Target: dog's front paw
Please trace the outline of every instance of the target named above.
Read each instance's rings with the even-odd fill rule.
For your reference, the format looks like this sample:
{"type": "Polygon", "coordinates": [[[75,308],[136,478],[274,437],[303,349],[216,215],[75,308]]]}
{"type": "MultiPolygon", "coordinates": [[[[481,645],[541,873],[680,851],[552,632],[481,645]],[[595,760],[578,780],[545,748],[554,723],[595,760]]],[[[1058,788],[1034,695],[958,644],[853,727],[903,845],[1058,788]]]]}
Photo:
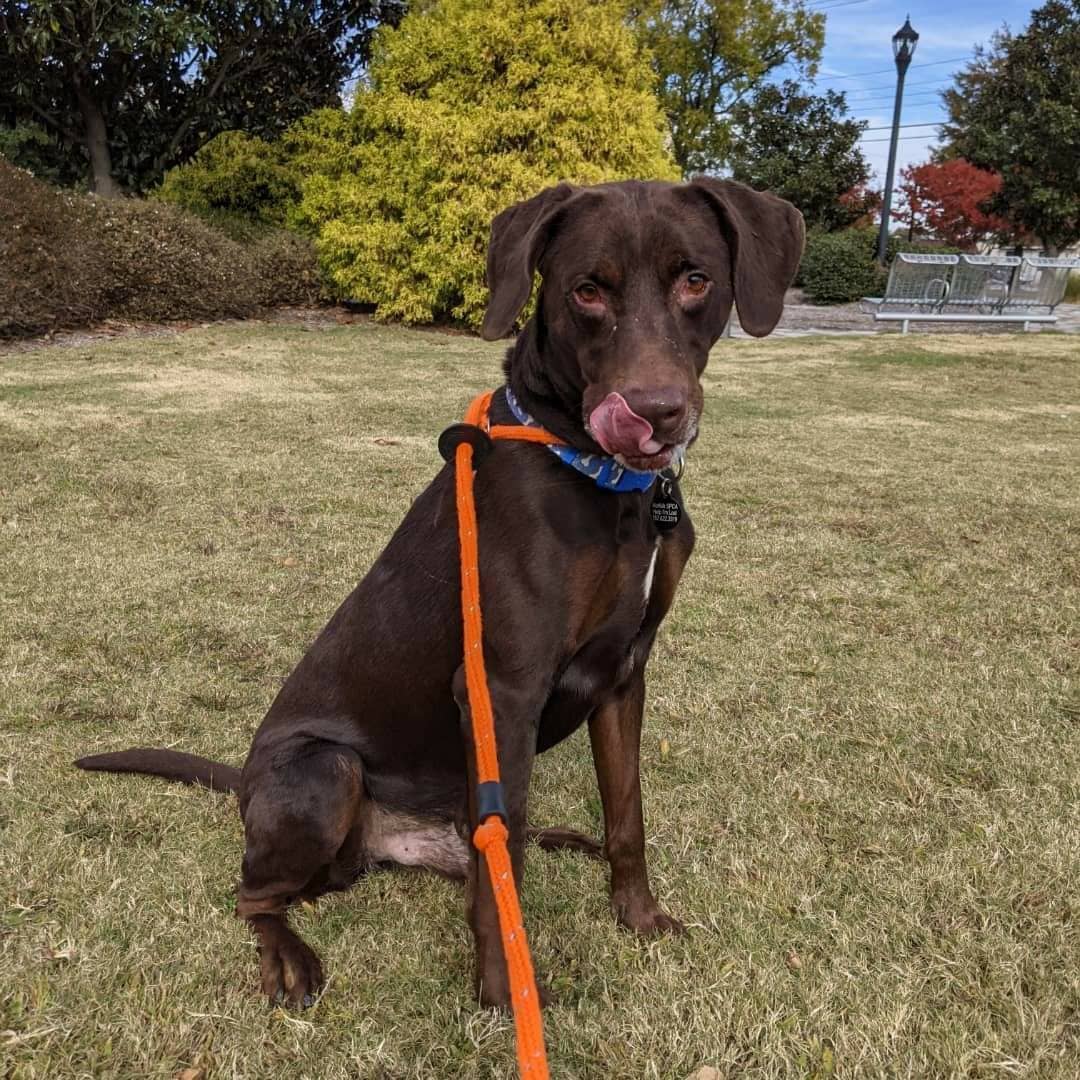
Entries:
{"type": "Polygon", "coordinates": [[[286,1005],[296,1008],[307,1008],[314,1004],[316,996],[324,984],[322,967],[317,955],[300,940],[290,935],[261,948],[260,953],[261,982],[263,991],[272,1005],[286,1005]]]}
{"type": "Polygon", "coordinates": [[[683,923],[664,912],[652,896],[638,897],[621,897],[617,895],[612,897],[612,906],[619,924],[643,936],[658,936],[662,934],[682,934],[687,929],[683,923]]]}

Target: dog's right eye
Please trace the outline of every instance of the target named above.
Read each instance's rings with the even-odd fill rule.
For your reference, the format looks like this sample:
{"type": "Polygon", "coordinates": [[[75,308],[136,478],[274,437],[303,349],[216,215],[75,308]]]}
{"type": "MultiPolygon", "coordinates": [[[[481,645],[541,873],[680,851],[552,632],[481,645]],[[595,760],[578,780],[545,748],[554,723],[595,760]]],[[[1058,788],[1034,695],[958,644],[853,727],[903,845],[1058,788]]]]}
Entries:
{"type": "Polygon", "coordinates": [[[600,291],[597,285],[591,282],[583,282],[573,290],[573,294],[578,301],[584,305],[589,306],[600,304],[602,301],[600,291]]]}

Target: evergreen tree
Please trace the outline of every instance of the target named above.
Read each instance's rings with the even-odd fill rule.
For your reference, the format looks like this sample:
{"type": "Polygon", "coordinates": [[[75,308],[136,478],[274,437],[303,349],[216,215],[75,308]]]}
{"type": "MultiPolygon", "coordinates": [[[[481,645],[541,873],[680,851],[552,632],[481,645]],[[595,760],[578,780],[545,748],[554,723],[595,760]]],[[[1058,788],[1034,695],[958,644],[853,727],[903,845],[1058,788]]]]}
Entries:
{"type": "Polygon", "coordinates": [[[781,85],[765,85],[749,100],[736,106],[733,111],[734,135],[729,159],[734,178],[761,190],[769,190],[792,202],[803,213],[807,226],[833,230],[851,225],[864,211],[864,203],[844,197],[866,185],[870,172],[858,144],[866,124],[848,117],[845,95],[833,91],[817,96],[803,92],[797,84],[788,80],[781,85]]]}
{"type": "Polygon", "coordinates": [[[342,82],[366,59],[371,30],[379,20],[396,21],[402,8],[398,0],[269,0],[238,4],[229,0],[0,0],[0,147],[18,164],[69,180],[83,171],[95,193],[105,196],[151,188],[167,168],[189,157],[215,134],[232,128],[271,138],[312,109],[339,104],[342,82]]]}
{"type": "Polygon", "coordinates": [[[950,118],[942,130],[949,143],[941,157],[960,156],[979,168],[1000,173],[1001,185],[988,204],[989,210],[1038,236],[1051,254],[1080,240],[1080,71],[1080,0],[1051,0],[1033,12],[1028,29],[1018,36],[1003,30],[996,35],[989,51],[981,52],[944,95],[950,118]]]}

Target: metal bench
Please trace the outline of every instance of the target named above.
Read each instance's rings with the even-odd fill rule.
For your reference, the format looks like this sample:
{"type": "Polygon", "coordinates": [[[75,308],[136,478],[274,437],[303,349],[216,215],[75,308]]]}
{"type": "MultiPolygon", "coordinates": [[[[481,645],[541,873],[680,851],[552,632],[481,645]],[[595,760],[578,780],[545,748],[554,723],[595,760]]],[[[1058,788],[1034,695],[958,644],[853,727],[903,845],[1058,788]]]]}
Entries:
{"type": "Polygon", "coordinates": [[[1021,322],[1025,330],[1033,323],[1056,323],[1054,309],[1065,296],[1070,270],[1080,269],[1080,259],[1004,256],[951,255],[899,253],[893,261],[884,296],[863,298],[871,307],[875,321],[899,321],[906,335],[911,322],[1021,322]]]}

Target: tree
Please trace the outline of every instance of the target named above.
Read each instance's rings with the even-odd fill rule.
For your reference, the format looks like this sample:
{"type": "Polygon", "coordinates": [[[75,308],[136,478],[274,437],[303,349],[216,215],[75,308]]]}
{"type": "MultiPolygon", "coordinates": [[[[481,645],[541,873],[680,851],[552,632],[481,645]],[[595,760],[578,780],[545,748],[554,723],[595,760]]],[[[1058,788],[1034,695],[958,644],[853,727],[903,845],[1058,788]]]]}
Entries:
{"type": "Polygon", "coordinates": [[[791,201],[803,214],[808,226],[832,231],[849,226],[867,211],[867,200],[874,196],[864,190],[870,171],[858,145],[866,123],[849,118],[844,94],[830,91],[819,97],[803,92],[794,81],[785,81],[782,85],[768,84],[759,88],[751,98],[735,105],[731,113],[733,131],[728,158],[734,178],[759,189],[767,189],[791,201]]]}
{"type": "Polygon", "coordinates": [[[880,213],[883,201],[883,194],[881,190],[871,188],[867,180],[856,184],[841,195],[839,200],[850,220],[851,228],[870,228],[880,213]]]}
{"type": "Polygon", "coordinates": [[[396,18],[400,11],[398,0],[269,0],[240,4],[215,0],[0,0],[0,125],[11,128],[30,120],[44,126],[57,141],[57,153],[84,154],[93,190],[102,196],[115,194],[124,187],[142,191],[157,181],[166,167],[184,159],[215,134],[233,127],[272,137],[311,109],[339,103],[340,85],[366,56],[372,27],[381,18],[396,18]]]}
{"type": "Polygon", "coordinates": [[[774,70],[787,62],[805,76],[813,77],[824,43],[825,16],[813,13],[802,0],[641,0],[631,7],[630,19],[639,38],[651,53],[659,84],[660,100],[671,127],[673,154],[684,174],[720,169],[727,161],[731,133],[730,112],[774,70]]]}
{"type": "Polygon", "coordinates": [[[316,234],[324,268],[342,295],[376,305],[378,316],[419,322],[448,318],[479,325],[488,294],[482,276],[490,224],[497,211],[558,181],[590,183],[634,177],[678,177],[663,147],[666,133],[649,64],[624,22],[622,4],[553,0],[437,0],[411,12],[396,30],[382,30],[376,39],[368,86],[361,90],[347,119],[323,111],[300,123],[286,138],[302,165],[304,196],[295,220],[316,234]]]}
{"type": "Polygon", "coordinates": [[[949,144],[946,156],[958,156],[983,169],[1000,173],[1001,185],[990,201],[990,209],[1039,237],[1051,255],[1080,239],[1080,111],[1076,105],[1080,94],[1080,0],[1050,0],[1032,13],[1028,30],[1016,36],[1004,28],[994,36],[990,50],[980,50],[972,63],[956,77],[956,86],[943,95],[950,116],[942,131],[949,144]]]}
{"type": "Polygon", "coordinates": [[[891,217],[907,228],[907,241],[912,242],[918,234],[928,231],[929,226],[926,221],[926,196],[923,186],[914,178],[914,170],[919,166],[909,166],[901,169],[901,182],[899,186],[903,201],[895,208],[891,210],[891,217]]]}
{"type": "Polygon", "coordinates": [[[77,185],[86,170],[70,156],[63,153],[57,142],[46,128],[33,122],[20,121],[10,125],[0,124],[0,157],[30,173],[36,178],[55,185],[77,185]]]}
{"type": "Polygon", "coordinates": [[[904,206],[892,213],[894,218],[908,225],[909,240],[920,227],[951,246],[974,249],[994,238],[1007,239],[1017,232],[1007,219],[989,212],[985,209],[1000,192],[1002,185],[1001,175],[976,167],[961,157],[943,161],[912,165],[902,170],[900,188],[904,195],[904,206]]]}

